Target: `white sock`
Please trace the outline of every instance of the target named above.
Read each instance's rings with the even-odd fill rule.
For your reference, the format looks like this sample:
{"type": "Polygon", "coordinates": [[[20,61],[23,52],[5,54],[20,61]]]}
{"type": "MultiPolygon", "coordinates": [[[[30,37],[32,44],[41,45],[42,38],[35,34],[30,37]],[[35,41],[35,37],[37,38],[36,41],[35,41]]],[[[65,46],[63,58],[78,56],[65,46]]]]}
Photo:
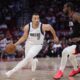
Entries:
{"type": "Polygon", "coordinates": [[[68,55],[68,54],[67,50],[64,49],[62,53],[61,63],[59,71],[60,69],[63,73],[66,66],[68,55]]]}
{"type": "Polygon", "coordinates": [[[77,56],[73,54],[69,56],[69,59],[73,66],[74,70],[77,70],[78,69],[78,65],[76,57],[77,56]]]}

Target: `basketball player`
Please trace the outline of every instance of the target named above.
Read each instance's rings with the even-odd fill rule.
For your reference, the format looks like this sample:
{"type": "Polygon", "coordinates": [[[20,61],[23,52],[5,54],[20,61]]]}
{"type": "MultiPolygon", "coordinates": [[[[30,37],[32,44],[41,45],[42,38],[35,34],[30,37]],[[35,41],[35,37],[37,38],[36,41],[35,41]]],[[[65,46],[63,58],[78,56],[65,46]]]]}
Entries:
{"type": "Polygon", "coordinates": [[[69,76],[73,76],[79,73],[80,73],[80,67],[78,67],[77,59],[76,58],[76,54],[80,53],[79,44],[80,46],[80,14],[74,10],[74,8],[73,4],[69,2],[70,3],[67,3],[64,5],[63,12],[66,13],[69,18],[72,19],[74,26],[72,27],[73,31],[73,32],[70,36],[70,38],[72,42],[71,44],[62,51],[62,55],[61,64],[59,70],[55,75],[53,78],[58,79],[59,79],[63,76],[65,67],[67,62],[68,55],[69,55],[69,59],[72,64],[74,69],[69,73],[69,76]]]}
{"type": "Polygon", "coordinates": [[[7,72],[6,71],[6,76],[9,77],[14,73],[17,71],[18,71],[23,67],[26,65],[27,65],[28,62],[31,62],[35,59],[33,59],[39,52],[42,48],[43,43],[44,41],[45,31],[50,31],[51,32],[53,36],[53,40],[54,42],[58,42],[58,37],[56,35],[55,30],[50,26],[52,25],[46,24],[42,24],[40,21],[40,19],[39,14],[35,13],[32,15],[32,22],[31,22],[24,27],[24,33],[22,37],[15,43],[15,47],[16,46],[20,44],[25,41],[26,41],[25,44],[25,58],[21,61],[11,70],[7,72]]]}

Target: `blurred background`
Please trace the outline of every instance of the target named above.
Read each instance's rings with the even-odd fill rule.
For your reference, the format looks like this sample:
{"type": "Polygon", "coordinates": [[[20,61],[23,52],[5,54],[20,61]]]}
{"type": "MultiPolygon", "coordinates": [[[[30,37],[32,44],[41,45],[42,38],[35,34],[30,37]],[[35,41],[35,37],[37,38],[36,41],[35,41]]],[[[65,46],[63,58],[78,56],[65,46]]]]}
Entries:
{"type": "Polygon", "coordinates": [[[68,40],[68,35],[71,34],[72,30],[71,25],[69,25],[69,22],[68,17],[65,16],[62,11],[63,7],[63,5],[67,2],[72,2],[74,5],[76,9],[76,11],[80,12],[80,0],[7,0],[3,1],[5,0],[0,0],[0,59],[15,60],[17,58],[23,58],[25,56],[24,53],[24,45],[25,43],[22,44],[17,46],[16,51],[15,53],[7,54],[5,52],[5,47],[8,43],[12,42],[14,43],[21,37],[23,33],[23,29],[24,25],[25,25],[31,21],[31,15],[35,12],[39,12],[41,20],[41,22],[51,24],[54,29],[56,30],[57,36],[58,36],[60,40],[60,44],[56,45],[55,43],[51,42],[51,40],[52,36],[50,32],[46,32],[45,40],[44,43],[43,48],[40,52],[36,57],[40,57],[38,58],[45,57],[61,57],[61,53],[63,49],[67,46],[68,40]]]}

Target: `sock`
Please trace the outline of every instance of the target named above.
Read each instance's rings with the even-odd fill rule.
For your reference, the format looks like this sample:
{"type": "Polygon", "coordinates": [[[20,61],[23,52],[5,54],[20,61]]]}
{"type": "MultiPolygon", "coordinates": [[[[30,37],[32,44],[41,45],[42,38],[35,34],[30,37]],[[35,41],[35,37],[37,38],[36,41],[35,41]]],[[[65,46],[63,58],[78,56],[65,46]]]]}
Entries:
{"type": "Polygon", "coordinates": [[[68,55],[68,54],[67,50],[63,50],[62,55],[60,68],[60,69],[63,73],[66,66],[68,55]]]}
{"type": "Polygon", "coordinates": [[[74,70],[77,70],[78,69],[78,65],[76,57],[77,56],[73,54],[69,56],[69,59],[73,66],[74,70]]]}

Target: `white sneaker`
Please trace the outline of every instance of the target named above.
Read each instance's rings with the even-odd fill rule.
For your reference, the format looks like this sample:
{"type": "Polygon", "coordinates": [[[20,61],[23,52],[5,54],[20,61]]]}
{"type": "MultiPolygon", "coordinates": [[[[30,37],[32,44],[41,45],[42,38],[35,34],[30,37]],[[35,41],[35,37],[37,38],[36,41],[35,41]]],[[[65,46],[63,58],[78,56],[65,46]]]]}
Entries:
{"type": "Polygon", "coordinates": [[[31,68],[32,72],[36,72],[35,71],[37,67],[38,59],[36,58],[34,59],[33,59],[31,68]]]}
{"type": "Polygon", "coordinates": [[[6,77],[9,78],[10,78],[11,74],[10,75],[10,71],[6,72],[5,73],[6,77]]]}

